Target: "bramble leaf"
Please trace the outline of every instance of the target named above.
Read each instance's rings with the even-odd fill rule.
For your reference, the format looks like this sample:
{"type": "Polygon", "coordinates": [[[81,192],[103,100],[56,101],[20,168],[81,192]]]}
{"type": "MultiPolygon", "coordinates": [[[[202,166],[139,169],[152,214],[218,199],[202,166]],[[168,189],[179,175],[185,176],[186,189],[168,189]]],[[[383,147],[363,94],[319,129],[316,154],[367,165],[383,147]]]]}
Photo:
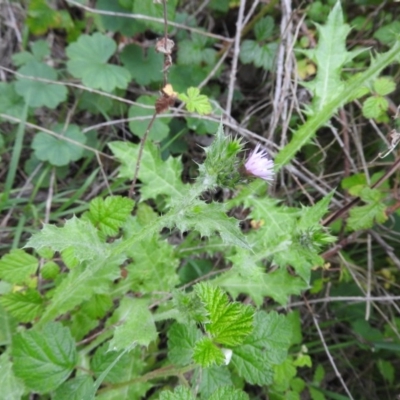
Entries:
{"type": "Polygon", "coordinates": [[[107,63],[109,59],[115,52],[117,47],[115,42],[106,35],[100,33],[96,33],[92,35],[81,35],[77,41],[69,45],[66,49],[66,53],[69,58],[67,65],[68,70],[75,78],[81,78],[84,85],[94,89],[101,89],[105,91],[110,92],[117,88],[126,89],[130,80],[130,74],[125,68],[115,65],[107,63]]]}
{"type": "Polygon", "coordinates": [[[248,394],[239,389],[237,389],[231,386],[222,386],[224,387],[220,387],[207,399],[212,400],[248,400],[249,398],[248,394]]]}
{"type": "Polygon", "coordinates": [[[203,337],[203,339],[199,340],[196,344],[193,353],[193,360],[204,368],[213,365],[220,365],[224,364],[225,360],[225,356],[221,349],[214,343],[212,339],[207,337],[203,337]]]}
{"type": "Polygon", "coordinates": [[[203,283],[195,286],[195,291],[197,295],[203,303],[208,313],[209,322],[205,323],[205,328],[208,333],[212,337],[214,342],[229,347],[234,347],[240,345],[253,329],[253,318],[254,312],[252,307],[244,305],[240,303],[229,303],[228,297],[219,287],[213,287],[208,284],[203,283]]]}
{"type": "Polygon", "coordinates": [[[392,77],[380,77],[375,80],[373,84],[374,89],[377,94],[381,96],[384,96],[393,92],[396,88],[396,84],[393,79],[392,77]]]}
{"type": "Polygon", "coordinates": [[[44,307],[44,301],[41,296],[37,291],[29,288],[26,292],[15,292],[4,294],[0,297],[0,303],[5,309],[11,315],[16,319],[21,322],[31,322],[37,318],[38,316],[42,314],[44,307]]]}
{"type": "Polygon", "coordinates": [[[211,113],[212,108],[207,96],[203,95],[200,95],[200,89],[193,87],[187,88],[187,95],[181,92],[177,97],[182,101],[186,103],[186,107],[189,112],[196,112],[199,114],[203,115],[211,113]]]}
{"type": "Polygon", "coordinates": [[[103,199],[98,197],[90,201],[89,212],[84,215],[92,224],[103,232],[107,236],[116,236],[120,227],[126,222],[132,211],[134,204],[133,200],[120,196],[110,196],[103,199]]]}
{"type": "MultiPolygon", "coordinates": [[[[23,97],[26,103],[31,107],[37,108],[38,107],[45,106],[52,109],[56,108],[60,103],[66,100],[67,94],[66,86],[29,79],[19,76],[15,85],[16,92],[23,97]]],[[[53,81],[57,81],[57,74],[56,70],[47,65],[37,61],[29,62],[18,70],[19,74],[35,78],[40,78],[53,81]]]]}
{"type": "Polygon", "coordinates": [[[232,386],[231,374],[229,370],[226,366],[213,366],[208,368],[202,368],[201,373],[201,380],[199,390],[203,398],[208,399],[216,390],[222,386],[232,386]]]}
{"type": "Polygon", "coordinates": [[[56,400],[67,399],[72,400],[89,399],[91,400],[95,398],[95,394],[94,383],[92,377],[87,375],[81,375],[73,378],[65,382],[56,389],[54,393],[53,399],[56,400]]]}
{"type": "Polygon", "coordinates": [[[17,377],[23,380],[27,387],[39,393],[46,393],[55,389],[64,381],[68,378],[76,364],[77,360],[77,354],[75,342],[72,337],[68,328],[64,327],[58,322],[53,322],[44,326],[42,330],[31,330],[19,333],[13,337],[12,354],[14,362],[14,371],[17,377]]]}
{"type": "Polygon", "coordinates": [[[197,341],[202,337],[201,332],[194,325],[174,323],[168,330],[168,357],[171,362],[176,365],[181,366],[189,365],[192,362],[193,350],[197,341]]]}
{"type": "Polygon", "coordinates": [[[0,260],[0,278],[10,283],[16,284],[20,285],[29,283],[33,276],[36,272],[39,265],[39,263],[37,259],[24,251],[19,249],[13,249],[7,254],[3,256],[0,260]]]}
{"type": "Polygon", "coordinates": [[[64,132],[64,126],[61,124],[57,124],[51,129],[60,135],[59,139],[44,132],[40,132],[36,134],[31,146],[35,151],[35,156],[42,161],[47,161],[51,164],[58,167],[67,165],[73,161],[78,161],[83,156],[84,148],[78,144],[85,144],[86,140],[86,136],[83,134],[78,126],[73,124],[68,125],[67,129],[64,132]],[[63,139],[63,137],[73,140],[76,144],[63,139]]]}
{"type": "Polygon", "coordinates": [[[254,29],[254,33],[257,40],[258,41],[262,41],[268,39],[272,34],[274,27],[274,19],[270,16],[268,16],[261,19],[255,24],[254,29]]]}
{"type": "Polygon", "coordinates": [[[386,112],[388,110],[389,104],[387,100],[383,97],[379,96],[371,96],[364,101],[362,109],[363,116],[370,119],[373,118],[377,118],[382,115],[382,113],[386,112]]]}
{"type": "Polygon", "coordinates": [[[193,400],[195,399],[190,390],[191,389],[181,386],[179,386],[175,388],[174,392],[168,391],[166,390],[161,392],[159,399],[160,400],[193,400]]]}
{"type": "Polygon", "coordinates": [[[383,194],[379,190],[366,187],[361,190],[360,195],[361,199],[368,204],[366,205],[352,208],[349,212],[350,216],[347,221],[348,227],[354,231],[371,228],[375,222],[382,223],[387,220],[386,209],[387,206],[382,202],[383,194]]]}

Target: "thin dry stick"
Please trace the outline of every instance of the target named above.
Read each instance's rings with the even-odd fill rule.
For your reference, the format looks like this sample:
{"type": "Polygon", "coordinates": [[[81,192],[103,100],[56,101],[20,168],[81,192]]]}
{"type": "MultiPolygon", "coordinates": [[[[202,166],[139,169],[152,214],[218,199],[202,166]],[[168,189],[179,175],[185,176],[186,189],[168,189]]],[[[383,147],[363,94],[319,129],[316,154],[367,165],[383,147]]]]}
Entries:
{"type": "Polygon", "coordinates": [[[246,4],[246,0],[241,0],[240,3],[238,15],[236,25],[236,31],[234,45],[234,52],[232,60],[232,64],[229,83],[227,100],[226,109],[226,114],[229,115],[231,114],[233,96],[236,78],[237,68],[240,51],[240,46],[241,34],[243,25],[245,4],[246,4]]]}
{"type": "MultiPolygon", "coordinates": [[[[371,280],[373,264],[372,259],[372,251],[371,236],[369,233],[367,236],[367,251],[368,255],[367,268],[367,285],[366,294],[367,298],[369,298],[371,294],[371,280]]],[[[366,309],[365,320],[368,321],[370,317],[371,308],[371,304],[368,300],[366,303],[366,309]]]]}
{"type": "MultiPolygon", "coordinates": [[[[126,18],[134,19],[138,19],[150,21],[155,22],[162,24],[165,22],[162,18],[158,18],[145,15],[141,14],[137,14],[99,10],[79,3],[73,0],[65,0],[69,3],[77,7],[85,10],[94,14],[126,18]]],[[[220,40],[231,43],[232,39],[220,35],[214,34],[195,28],[171,21],[172,22],[167,23],[171,26],[182,29],[201,35],[220,40]]],[[[144,1],[152,1],[150,0],[141,0],[144,1]]]]}
{"type": "Polygon", "coordinates": [[[327,345],[322,332],[319,326],[319,324],[313,313],[313,312],[310,307],[306,304],[307,305],[315,326],[318,332],[321,341],[326,353],[329,360],[336,375],[341,383],[342,386],[345,391],[350,399],[355,400],[354,399],[351,394],[340,373],[332,356],[327,345]]]}
{"type": "Polygon", "coordinates": [[[135,188],[138,177],[141,162],[143,154],[144,146],[147,139],[148,135],[155,120],[157,115],[155,111],[154,113],[151,120],[150,121],[146,131],[142,139],[141,139],[137,160],[134,175],[129,191],[129,197],[133,199],[134,192],[134,188],[135,188]]]}
{"type": "Polygon", "coordinates": [[[45,219],[44,221],[46,224],[49,223],[52,201],[54,192],[55,176],[56,175],[55,168],[53,167],[51,172],[50,179],[48,194],[46,201],[45,210],[45,219]]]}

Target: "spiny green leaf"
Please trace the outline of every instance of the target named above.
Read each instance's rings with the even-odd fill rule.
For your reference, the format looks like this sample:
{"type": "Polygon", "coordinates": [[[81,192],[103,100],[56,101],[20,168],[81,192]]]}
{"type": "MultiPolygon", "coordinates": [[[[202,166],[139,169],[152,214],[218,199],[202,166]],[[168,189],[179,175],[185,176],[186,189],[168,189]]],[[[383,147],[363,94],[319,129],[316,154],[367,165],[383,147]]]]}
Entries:
{"type": "Polygon", "coordinates": [[[250,334],[253,328],[253,318],[254,310],[249,306],[245,306],[239,303],[229,303],[228,297],[220,288],[211,286],[203,283],[195,286],[195,291],[203,303],[208,313],[209,321],[205,326],[206,331],[212,336],[214,341],[225,346],[232,347],[236,346],[242,343],[245,338],[250,334]]]}
{"type": "MultiPolygon", "coordinates": [[[[174,248],[165,240],[158,239],[154,237],[144,241],[139,241],[131,246],[127,254],[133,261],[126,266],[128,273],[125,283],[130,286],[132,291],[139,291],[143,293],[150,293],[154,291],[159,292],[167,292],[173,289],[179,283],[179,279],[176,271],[179,265],[179,260],[176,256],[174,248]]],[[[140,229],[146,229],[145,226],[140,229]]]]}
{"type": "Polygon", "coordinates": [[[120,57],[123,64],[130,73],[135,82],[141,85],[148,85],[153,82],[160,82],[162,79],[163,59],[162,55],[157,53],[153,48],[149,48],[146,53],[143,48],[133,44],[125,47],[121,53],[120,57]]]}
{"type": "Polygon", "coordinates": [[[148,308],[148,303],[146,300],[124,297],[121,302],[110,321],[112,323],[117,324],[114,334],[114,336],[109,345],[109,349],[115,351],[119,351],[135,345],[147,346],[158,337],[153,317],[148,308]]]}
{"type": "Polygon", "coordinates": [[[359,92],[360,87],[368,83],[384,68],[396,60],[400,49],[400,41],[397,41],[391,49],[387,52],[376,56],[367,70],[348,80],[340,92],[335,88],[331,95],[330,101],[326,103],[324,107],[317,113],[308,119],[294,134],[291,142],[282,149],[278,154],[275,159],[276,170],[278,170],[283,166],[290,162],[298,151],[311,140],[318,128],[324,125],[338,109],[352,99],[355,93],[359,92]]]}
{"type": "Polygon", "coordinates": [[[131,213],[134,205],[134,200],[120,196],[109,196],[104,199],[97,197],[90,202],[90,207],[89,211],[86,215],[87,217],[93,225],[101,230],[106,236],[115,236],[118,232],[119,228],[124,224],[131,213]]]}
{"type": "Polygon", "coordinates": [[[111,283],[116,279],[120,278],[120,271],[119,267],[124,258],[105,258],[101,257],[93,260],[91,263],[85,263],[71,270],[68,274],[55,289],[51,300],[41,317],[40,325],[52,320],[66,312],[71,310],[78,305],[89,299],[95,294],[100,294],[109,293],[111,283]]]}
{"type": "MultiPolygon", "coordinates": [[[[26,103],[31,107],[35,108],[45,106],[52,109],[56,108],[60,103],[66,100],[67,94],[67,90],[63,85],[59,85],[33,80],[18,76],[15,86],[16,92],[23,97],[26,103]]],[[[19,74],[35,78],[40,78],[55,81],[57,81],[57,71],[46,64],[35,61],[29,62],[18,70],[19,74]]]]}
{"type": "Polygon", "coordinates": [[[261,306],[265,297],[270,297],[282,305],[286,305],[290,295],[297,295],[309,287],[302,279],[294,277],[288,273],[285,269],[281,268],[273,272],[267,274],[263,272],[260,276],[254,275],[247,276],[239,274],[233,270],[221,275],[213,280],[213,284],[219,285],[229,292],[235,299],[239,294],[244,293],[248,295],[252,298],[256,305],[261,306]]]}
{"type": "MultiPolygon", "coordinates": [[[[149,126],[149,123],[155,112],[154,106],[156,101],[155,96],[141,96],[137,98],[136,102],[150,107],[141,107],[138,105],[133,105],[129,108],[128,117],[132,119],[129,123],[129,128],[133,134],[141,138],[144,136],[149,126]]],[[[148,138],[155,141],[161,141],[167,137],[170,131],[169,124],[171,118],[163,118],[157,117],[152,126],[148,138]]]]}
{"type": "Polygon", "coordinates": [[[39,251],[42,248],[51,248],[52,250],[60,252],[66,249],[71,248],[74,255],[80,262],[87,260],[100,259],[107,259],[110,254],[109,245],[101,241],[96,230],[91,223],[83,221],[75,217],[65,222],[64,227],[60,228],[53,225],[46,224],[41,231],[33,235],[28,241],[26,247],[32,247],[39,251]]]}
{"type": "Polygon", "coordinates": [[[238,226],[240,222],[234,218],[227,216],[224,210],[224,205],[219,203],[212,203],[208,204],[199,200],[190,200],[189,196],[183,199],[182,203],[178,203],[166,216],[167,220],[166,224],[170,227],[175,226],[183,232],[191,230],[195,230],[203,236],[208,237],[212,236],[217,232],[221,237],[224,243],[249,249],[250,248],[238,226]],[[185,204],[189,202],[191,204],[185,204]]]}
{"type": "Polygon", "coordinates": [[[60,384],[66,380],[73,370],[77,361],[77,353],[75,343],[68,329],[58,322],[48,324],[41,330],[32,330],[23,332],[16,335],[13,339],[12,350],[12,354],[14,362],[14,371],[17,377],[23,380],[27,387],[39,393],[47,393],[57,388],[60,384]]]}
{"type": "Polygon", "coordinates": [[[220,365],[224,364],[225,360],[224,354],[220,348],[216,346],[212,339],[205,336],[204,338],[197,342],[194,349],[193,356],[193,360],[204,368],[213,365],[220,365]]]}
{"type": "Polygon", "coordinates": [[[168,330],[168,357],[171,362],[176,365],[181,366],[189,365],[192,361],[193,350],[197,341],[202,337],[201,332],[197,329],[195,325],[189,324],[185,325],[185,324],[174,323],[168,330]]]}
{"type": "Polygon", "coordinates": [[[2,257],[0,261],[0,278],[8,282],[21,285],[25,283],[29,283],[33,276],[36,272],[39,264],[38,260],[34,257],[28,254],[24,251],[19,249],[13,249],[7,254],[2,257]]]}
{"type": "Polygon", "coordinates": [[[29,289],[25,292],[18,292],[3,294],[0,298],[0,304],[16,319],[21,322],[31,322],[35,320],[38,316],[42,314],[44,307],[44,301],[41,296],[38,292],[32,289],[29,289]]]}
{"type": "Polygon", "coordinates": [[[39,132],[35,137],[32,143],[32,147],[35,151],[35,156],[42,161],[46,161],[55,166],[64,166],[69,164],[73,161],[78,161],[83,155],[84,149],[79,143],[85,144],[86,140],[86,136],[81,131],[78,125],[70,124],[65,130],[63,124],[57,124],[51,129],[60,135],[59,139],[44,132],[39,132]],[[78,143],[77,145],[61,138],[63,137],[68,138],[78,143]]]}
{"type": "Polygon", "coordinates": [[[212,109],[211,105],[207,96],[203,95],[200,95],[200,89],[193,87],[187,88],[187,94],[181,93],[177,96],[180,100],[186,103],[186,107],[189,112],[196,112],[199,114],[203,115],[211,113],[212,109]]]}
{"type": "Polygon", "coordinates": [[[109,59],[114,53],[117,47],[115,42],[107,36],[98,32],[92,35],[81,35],[77,41],[69,45],[66,49],[66,53],[69,58],[67,65],[68,70],[74,77],[81,78],[84,85],[94,89],[100,89],[110,92],[117,88],[126,89],[130,80],[130,74],[125,68],[107,63],[109,59]]]}
{"type": "MultiPolygon", "coordinates": [[[[182,165],[180,158],[169,157],[165,162],[161,158],[159,150],[156,146],[148,141],[144,149],[139,172],[139,178],[142,183],[141,190],[141,197],[143,201],[151,198],[155,199],[159,195],[165,195],[177,198],[182,197],[185,185],[181,181],[182,165]]],[[[137,160],[138,152],[138,145],[125,142],[112,142],[108,144],[113,153],[122,164],[118,176],[132,180],[137,160]]]]}

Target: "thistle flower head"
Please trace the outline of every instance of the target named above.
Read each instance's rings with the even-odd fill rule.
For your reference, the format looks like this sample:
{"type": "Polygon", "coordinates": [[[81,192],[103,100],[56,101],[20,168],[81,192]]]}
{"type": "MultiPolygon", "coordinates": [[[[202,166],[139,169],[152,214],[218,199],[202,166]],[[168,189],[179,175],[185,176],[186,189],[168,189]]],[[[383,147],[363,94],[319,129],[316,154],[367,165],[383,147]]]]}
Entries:
{"type": "Polygon", "coordinates": [[[274,177],[274,164],[272,160],[268,154],[265,150],[261,149],[260,144],[258,144],[255,148],[250,154],[247,159],[244,165],[245,170],[247,174],[253,176],[258,177],[266,181],[273,181],[274,177]]]}

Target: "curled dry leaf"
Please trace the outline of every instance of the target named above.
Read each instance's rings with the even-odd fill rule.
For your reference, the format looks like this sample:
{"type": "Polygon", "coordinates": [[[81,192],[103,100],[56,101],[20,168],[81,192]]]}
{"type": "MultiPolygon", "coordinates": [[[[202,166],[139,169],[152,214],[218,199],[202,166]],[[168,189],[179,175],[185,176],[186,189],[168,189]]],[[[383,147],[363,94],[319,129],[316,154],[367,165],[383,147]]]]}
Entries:
{"type": "Polygon", "coordinates": [[[167,111],[169,107],[173,106],[177,97],[177,93],[173,90],[173,88],[171,84],[166,84],[162,90],[161,97],[158,98],[155,105],[155,109],[157,114],[167,111]]]}

